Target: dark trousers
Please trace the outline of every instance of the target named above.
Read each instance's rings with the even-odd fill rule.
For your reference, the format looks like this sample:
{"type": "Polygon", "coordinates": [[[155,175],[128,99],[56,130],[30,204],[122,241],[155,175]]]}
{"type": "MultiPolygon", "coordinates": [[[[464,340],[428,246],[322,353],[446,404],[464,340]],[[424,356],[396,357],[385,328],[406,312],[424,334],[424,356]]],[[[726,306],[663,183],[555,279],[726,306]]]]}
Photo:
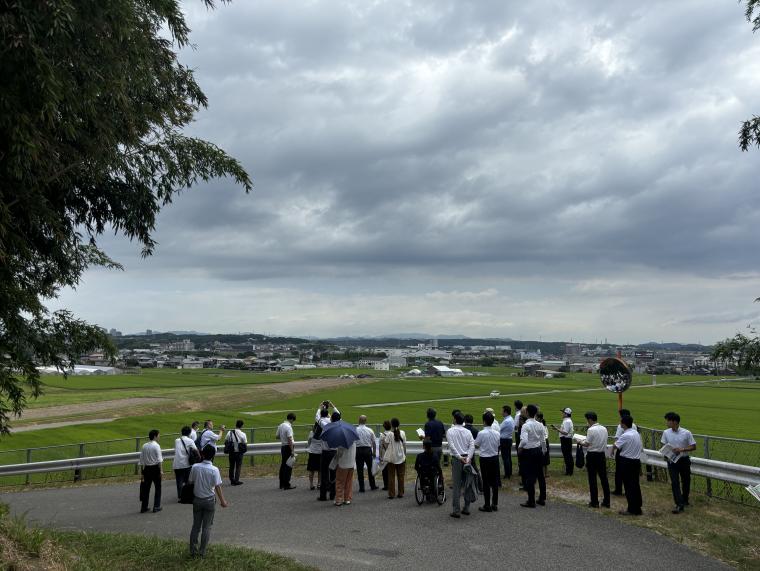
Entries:
{"type": "Polygon", "coordinates": [[[179,500],[182,488],[186,482],[187,483],[191,469],[189,466],[188,468],[178,469],[174,470],[176,482],[177,492],[177,496],[179,500]]]}
{"type": "Polygon", "coordinates": [[[539,501],[546,501],[546,486],[543,468],[543,464],[544,456],[539,446],[538,448],[523,449],[521,461],[523,475],[525,482],[525,488],[528,494],[528,504],[533,505],[536,503],[535,496],[535,484],[537,479],[539,486],[539,501]]]}
{"type": "Polygon", "coordinates": [[[505,478],[511,478],[512,474],[512,457],[511,453],[512,445],[512,439],[500,439],[500,448],[505,478]]]}
{"type": "Polygon", "coordinates": [[[376,485],[374,477],[372,473],[372,468],[373,460],[371,447],[357,447],[356,452],[356,461],[358,482],[360,491],[365,491],[364,480],[364,467],[367,466],[367,473],[370,489],[376,489],[376,485]]]}
{"type": "Polygon", "coordinates": [[[586,455],[586,464],[590,495],[590,502],[594,505],[599,505],[598,495],[597,476],[601,482],[603,494],[603,504],[608,507],[610,506],[610,491],[607,473],[607,466],[605,452],[588,452],[586,455]]]}
{"type": "Polygon", "coordinates": [[[668,462],[668,470],[671,481],[673,498],[677,506],[682,507],[687,504],[689,500],[691,475],[690,470],[690,466],[691,462],[689,457],[683,457],[675,463],[668,462]]]}
{"type": "Polygon", "coordinates": [[[281,447],[281,463],[279,473],[279,485],[281,489],[288,488],[290,487],[290,482],[293,468],[287,465],[287,461],[292,454],[291,448],[288,444],[281,447]]]}
{"type": "Polygon", "coordinates": [[[154,502],[154,508],[161,507],[161,468],[160,464],[149,466],[145,466],[142,470],[143,480],[140,487],[141,510],[147,510],[148,506],[151,484],[155,485],[154,502]]]}
{"type": "Polygon", "coordinates": [[[383,468],[382,472],[383,486],[382,490],[387,490],[388,488],[388,483],[389,479],[388,472],[388,467],[387,465],[383,468]]]}
{"type": "Polygon", "coordinates": [[[499,455],[491,457],[480,457],[480,465],[481,475],[483,482],[484,507],[498,506],[498,495],[500,484],[501,486],[499,467],[499,455]]]}
{"type": "Polygon", "coordinates": [[[243,456],[242,452],[233,452],[228,455],[229,457],[229,478],[231,483],[239,482],[243,456]]]}
{"type": "Polygon", "coordinates": [[[634,514],[638,515],[642,513],[642,498],[639,480],[640,474],[640,460],[629,459],[621,456],[618,463],[621,467],[625,495],[628,503],[628,512],[634,514]]]}
{"type": "MultiPolygon", "coordinates": [[[[518,473],[520,482],[520,486],[524,488],[526,483],[525,474],[523,470],[523,460],[522,455],[518,453],[517,457],[518,473]]],[[[515,435],[515,446],[519,451],[520,437],[520,432],[516,430],[515,435]]]]}
{"type": "Polygon", "coordinates": [[[336,452],[335,450],[327,450],[323,449],[320,460],[320,493],[319,498],[323,500],[327,499],[328,492],[331,500],[335,498],[335,492],[336,470],[330,470],[329,465],[334,457],[336,452]]]}
{"type": "Polygon", "coordinates": [[[615,454],[615,484],[614,488],[613,493],[620,496],[623,492],[623,486],[624,488],[622,470],[620,460],[620,451],[616,449],[615,454]]]}
{"type": "MultiPolygon", "coordinates": [[[[561,449],[565,466],[565,475],[572,475],[574,470],[573,445],[572,438],[560,437],[561,449]]],[[[605,472],[605,481],[606,479],[606,470],[605,472]]]]}

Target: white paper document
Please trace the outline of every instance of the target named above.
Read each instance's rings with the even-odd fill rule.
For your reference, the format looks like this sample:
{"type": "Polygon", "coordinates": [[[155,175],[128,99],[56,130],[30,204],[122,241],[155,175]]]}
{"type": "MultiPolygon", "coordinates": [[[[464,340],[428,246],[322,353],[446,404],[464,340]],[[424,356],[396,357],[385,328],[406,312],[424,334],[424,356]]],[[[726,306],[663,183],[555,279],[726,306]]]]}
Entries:
{"type": "Polygon", "coordinates": [[[756,500],[760,501],[760,484],[757,484],[753,486],[748,486],[745,488],[756,500]]]}
{"type": "Polygon", "coordinates": [[[577,433],[573,435],[572,439],[575,444],[583,444],[585,443],[587,439],[585,435],[579,434],[578,435],[577,433]]]}
{"type": "Polygon", "coordinates": [[[420,428],[419,427],[416,431],[418,436],[421,438],[423,438],[425,437],[425,433],[424,429],[420,428]]]}
{"type": "Polygon", "coordinates": [[[659,451],[662,455],[666,457],[670,462],[675,463],[682,458],[683,454],[681,453],[676,453],[673,448],[670,444],[664,444],[662,448],[659,451]]]}

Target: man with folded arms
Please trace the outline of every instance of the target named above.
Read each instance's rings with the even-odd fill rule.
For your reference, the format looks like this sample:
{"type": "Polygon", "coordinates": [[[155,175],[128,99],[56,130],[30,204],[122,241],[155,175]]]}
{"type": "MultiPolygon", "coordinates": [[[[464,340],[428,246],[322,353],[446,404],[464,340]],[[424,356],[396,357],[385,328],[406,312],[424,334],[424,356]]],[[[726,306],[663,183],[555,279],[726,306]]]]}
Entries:
{"type": "Polygon", "coordinates": [[[607,473],[606,451],[608,436],[608,429],[597,422],[598,418],[596,412],[590,411],[585,414],[588,426],[586,440],[582,445],[587,448],[586,459],[586,464],[590,495],[589,507],[595,508],[599,507],[598,495],[597,476],[601,482],[603,495],[602,507],[610,508],[610,491],[607,473]]]}
{"type": "MultiPolygon", "coordinates": [[[[461,490],[464,466],[470,463],[473,457],[475,448],[474,439],[470,430],[464,427],[464,416],[460,411],[456,411],[453,416],[454,424],[447,432],[447,439],[451,460],[453,492],[452,497],[453,510],[450,516],[456,518],[460,518],[460,508],[461,490]]],[[[464,508],[461,513],[465,515],[469,515],[469,501],[466,493],[464,508]]]]}
{"type": "Polygon", "coordinates": [[[696,443],[690,431],[680,427],[680,415],[674,412],[668,412],[664,417],[669,428],[662,433],[661,444],[669,444],[677,454],[682,454],[675,464],[668,457],[667,461],[669,474],[671,481],[673,496],[676,506],[671,513],[678,514],[684,512],[684,506],[689,505],[690,481],[690,459],[688,452],[696,450],[696,443]],[[679,478],[683,486],[679,485],[679,478]]]}
{"type": "Polygon", "coordinates": [[[543,468],[545,439],[544,426],[534,419],[539,409],[535,404],[529,404],[526,408],[528,419],[523,425],[520,434],[520,441],[518,447],[518,452],[525,476],[525,487],[528,494],[528,501],[519,505],[528,508],[535,508],[537,504],[543,506],[546,501],[546,486],[543,468]],[[535,501],[535,485],[537,479],[539,484],[539,500],[535,501]]]}
{"type": "Polygon", "coordinates": [[[639,480],[640,474],[640,458],[643,448],[641,438],[634,426],[633,419],[630,415],[626,415],[621,418],[620,423],[624,431],[615,441],[614,449],[620,452],[619,459],[625,494],[628,504],[628,509],[618,512],[622,515],[642,515],[642,498],[639,480]]]}

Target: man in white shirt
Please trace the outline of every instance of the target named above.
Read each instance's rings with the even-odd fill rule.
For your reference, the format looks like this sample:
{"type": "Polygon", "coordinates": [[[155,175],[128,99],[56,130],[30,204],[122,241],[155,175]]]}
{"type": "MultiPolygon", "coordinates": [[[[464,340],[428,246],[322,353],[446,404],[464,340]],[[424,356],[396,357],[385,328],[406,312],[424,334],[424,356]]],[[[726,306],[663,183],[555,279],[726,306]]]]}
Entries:
{"type": "Polygon", "coordinates": [[[214,433],[213,428],[214,425],[212,420],[206,420],[204,423],[204,428],[200,436],[199,448],[202,450],[209,444],[216,446],[218,440],[222,439],[226,427],[222,425],[218,434],[214,433]]]}
{"type": "Polygon", "coordinates": [[[510,479],[512,475],[512,456],[511,451],[515,429],[514,420],[511,416],[511,407],[508,405],[503,405],[502,409],[503,419],[500,425],[500,449],[504,471],[504,478],[510,479]]]}
{"type": "Polygon", "coordinates": [[[537,504],[543,506],[546,501],[546,486],[543,467],[544,455],[544,447],[546,446],[544,426],[534,419],[539,409],[535,404],[529,404],[526,408],[528,419],[524,424],[520,432],[520,441],[518,447],[518,455],[521,459],[525,481],[525,488],[528,494],[528,501],[519,505],[523,507],[535,508],[537,504]],[[539,499],[535,501],[535,485],[537,479],[539,484],[539,499]]]}
{"type": "Polygon", "coordinates": [[[372,470],[373,460],[376,454],[376,443],[374,431],[370,427],[366,426],[367,418],[365,415],[361,415],[358,419],[357,433],[359,434],[359,440],[356,444],[356,467],[360,493],[365,493],[364,474],[364,468],[366,465],[370,490],[378,490],[372,470]]]}
{"type": "Polygon", "coordinates": [[[190,536],[190,553],[192,557],[199,556],[204,558],[209,541],[214,519],[216,498],[218,497],[221,507],[226,508],[230,504],[225,500],[222,490],[222,479],[218,468],[212,464],[217,448],[213,445],[208,445],[203,450],[203,462],[193,465],[188,481],[193,484],[194,497],[193,504],[193,524],[190,536]],[[197,547],[199,532],[201,536],[200,548],[197,547]]]}
{"type": "Polygon", "coordinates": [[[493,412],[486,411],[482,417],[484,429],[480,431],[475,439],[475,445],[479,450],[481,475],[483,482],[484,506],[479,506],[478,511],[489,512],[498,511],[498,491],[501,484],[500,480],[499,459],[500,436],[498,432],[489,427],[498,426],[494,421],[493,412]]]}
{"type": "Polygon", "coordinates": [[[622,434],[615,440],[614,449],[619,451],[619,461],[621,468],[625,494],[628,504],[628,509],[618,512],[622,515],[642,515],[642,499],[639,481],[641,463],[640,458],[643,448],[641,438],[637,430],[633,428],[633,418],[629,415],[624,415],[620,422],[624,430],[622,434]]]}
{"type": "Polygon", "coordinates": [[[570,476],[573,474],[574,464],[572,450],[572,444],[574,432],[574,425],[572,419],[572,409],[567,407],[562,410],[563,417],[562,422],[560,427],[553,425],[552,426],[559,434],[562,454],[565,465],[565,475],[570,476]]]}
{"type": "MultiPolygon", "coordinates": [[[[449,448],[452,473],[452,477],[453,491],[452,496],[453,510],[450,515],[455,518],[460,518],[460,508],[461,490],[463,475],[463,468],[473,460],[475,444],[471,431],[464,427],[464,414],[460,411],[456,411],[453,416],[454,424],[447,432],[447,440],[449,448]]],[[[465,496],[465,505],[461,513],[465,515],[469,515],[469,501],[466,493],[465,496]]]]}
{"type": "Polygon", "coordinates": [[[228,454],[229,470],[228,474],[231,486],[236,486],[244,484],[240,480],[240,475],[242,466],[242,462],[245,451],[241,449],[241,444],[247,446],[247,438],[242,429],[244,421],[240,419],[236,421],[236,427],[228,432],[225,442],[225,448],[227,448],[227,443],[231,443],[232,451],[228,454]]]}
{"type": "Polygon", "coordinates": [[[292,467],[287,464],[290,457],[294,455],[294,436],[292,424],[296,419],[296,415],[291,412],[287,416],[286,420],[278,426],[275,437],[279,438],[281,445],[281,463],[279,473],[279,488],[283,490],[289,490],[297,487],[291,484],[292,467]]]}
{"type": "Polygon", "coordinates": [[[196,441],[198,437],[197,432],[198,427],[199,429],[200,423],[197,421],[193,421],[190,427],[190,432],[189,436],[191,440],[196,441]]]}
{"type": "Polygon", "coordinates": [[[678,514],[684,512],[684,506],[689,505],[690,481],[690,458],[688,452],[696,450],[696,441],[690,431],[680,427],[680,415],[674,412],[668,412],[664,417],[669,428],[663,432],[661,439],[663,445],[668,444],[673,448],[673,452],[682,455],[674,462],[667,458],[669,475],[671,480],[672,492],[676,506],[671,513],[678,514]],[[679,478],[683,486],[679,485],[679,478]]]}
{"type": "MultiPolygon", "coordinates": [[[[611,495],[623,496],[623,484],[622,471],[619,460],[619,451],[615,451],[615,458],[616,462],[615,469],[615,484],[611,495]]],[[[623,434],[624,429],[621,423],[618,423],[614,438],[617,439],[623,434]]],[[[619,417],[628,416],[632,416],[630,410],[626,409],[619,409],[619,417]]],[[[638,430],[635,422],[633,425],[634,430],[638,430]]]]}
{"type": "Polygon", "coordinates": [[[589,507],[599,508],[597,480],[598,476],[602,486],[603,496],[602,507],[610,508],[610,491],[607,473],[606,453],[608,437],[607,427],[599,424],[597,415],[594,411],[590,411],[585,414],[588,426],[586,440],[582,445],[587,448],[586,463],[590,495],[589,507]]]}
{"type": "Polygon", "coordinates": [[[159,443],[159,431],[154,429],[149,432],[149,440],[141,449],[139,460],[139,464],[142,468],[141,473],[140,500],[141,498],[141,514],[149,511],[148,506],[151,484],[155,486],[153,510],[154,513],[161,511],[161,497],[162,491],[161,487],[162,465],[163,460],[162,453],[159,443]]]}
{"type": "Polygon", "coordinates": [[[173,468],[175,475],[178,499],[180,498],[182,488],[188,479],[191,468],[191,463],[200,458],[200,455],[193,440],[190,438],[191,430],[190,426],[184,426],[181,430],[181,436],[175,440],[175,450],[173,462],[173,468]]]}

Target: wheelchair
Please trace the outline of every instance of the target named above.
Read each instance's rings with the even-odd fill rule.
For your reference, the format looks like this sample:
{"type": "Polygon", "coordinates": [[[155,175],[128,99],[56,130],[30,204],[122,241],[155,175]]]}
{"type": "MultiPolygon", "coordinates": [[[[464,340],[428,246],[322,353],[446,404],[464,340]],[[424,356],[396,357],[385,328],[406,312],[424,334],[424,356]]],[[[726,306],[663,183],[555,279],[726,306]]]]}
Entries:
{"type": "Polygon", "coordinates": [[[429,474],[422,474],[418,473],[416,478],[414,490],[415,499],[418,505],[422,505],[426,501],[429,503],[436,503],[441,506],[446,500],[446,488],[442,476],[434,472],[429,474]]]}

